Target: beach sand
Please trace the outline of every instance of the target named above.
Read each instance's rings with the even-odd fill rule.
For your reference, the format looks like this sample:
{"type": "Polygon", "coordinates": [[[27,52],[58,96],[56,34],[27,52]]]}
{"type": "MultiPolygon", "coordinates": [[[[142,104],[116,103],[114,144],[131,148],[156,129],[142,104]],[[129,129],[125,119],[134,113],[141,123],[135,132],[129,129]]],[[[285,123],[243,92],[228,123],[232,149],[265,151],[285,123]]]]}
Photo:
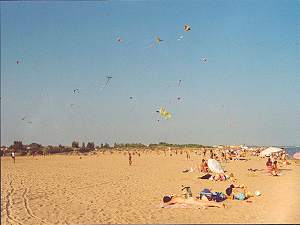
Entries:
{"type": "Polygon", "coordinates": [[[251,172],[247,171],[248,168],[264,169],[266,160],[249,156],[250,161],[232,161],[222,164],[227,171],[233,173],[240,183],[245,184],[251,192],[258,190],[263,194],[259,197],[250,197],[251,203],[245,201],[229,200],[224,201],[226,208],[209,208],[205,209],[185,208],[160,208],[160,203],[163,196],[169,194],[181,194],[181,184],[190,186],[195,197],[204,188],[213,188],[213,191],[224,191],[231,182],[227,181],[218,182],[198,179],[200,172],[182,173],[183,170],[193,167],[200,163],[202,156],[191,153],[191,159],[187,160],[185,154],[166,156],[153,152],[151,153],[142,153],[140,157],[133,155],[133,166],[128,166],[128,156],[121,153],[98,153],[94,155],[81,156],[73,155],[59,155],[28,157],[17,157],[15,165],[10,157],[1,157],[1,224],[88,224],[111,223],[247,223],[300,223],[300,215],[299,211],[300,201],[300,164],[293,163],[282,171],[283,175],[278,177],[268,176],[265,171],[251,172]]]}

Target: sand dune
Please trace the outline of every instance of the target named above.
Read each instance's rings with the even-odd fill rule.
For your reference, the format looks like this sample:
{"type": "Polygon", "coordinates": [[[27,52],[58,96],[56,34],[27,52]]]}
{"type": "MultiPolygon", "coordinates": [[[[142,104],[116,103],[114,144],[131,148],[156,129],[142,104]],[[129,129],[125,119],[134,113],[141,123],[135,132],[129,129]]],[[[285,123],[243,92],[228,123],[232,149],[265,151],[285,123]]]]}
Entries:
{"type": "Polygon", "coordinates": [[[185,209],[179,208],[163,209],[159,207],[163,195],[172,193],[179,194],[181,185],[190,185],[195,196],[204,188],[212,188],[216,191],[224,191],[229,181],[218,182],[197,179],[201,174],[197,172],[189,173],[180,173],[185,169],[196,166],[203,157],[192,153],[191,159],[187,160],[184,154],[173,155],[172,157],[152,152],[147,154],[143,153],[140,157],[133,155],[133,166],[128,166],[128,156],[119,153],[82,156],[59,155],[31,157],[17,157],[15,165],[10,157],[1,157],[1,224],[86,224],[109,223],[300,223],[300,215],[299,211],[300,201],[300,164],[293,163],[282,171],[283,176],[277,177],[268,176],[264,171],[254,172],[248,172],[247,168],[264,168],[265,160],[251,157],[249,161],[231,161],[223,164],[226,170],[234,173],[239,182],[248,186],[249,190],[254,191],[259,190],[263,196],[251,198],[252,202],[225,200],[227,208],[223,209],[214,208],[202,209],[189,208],[185,209]]]}

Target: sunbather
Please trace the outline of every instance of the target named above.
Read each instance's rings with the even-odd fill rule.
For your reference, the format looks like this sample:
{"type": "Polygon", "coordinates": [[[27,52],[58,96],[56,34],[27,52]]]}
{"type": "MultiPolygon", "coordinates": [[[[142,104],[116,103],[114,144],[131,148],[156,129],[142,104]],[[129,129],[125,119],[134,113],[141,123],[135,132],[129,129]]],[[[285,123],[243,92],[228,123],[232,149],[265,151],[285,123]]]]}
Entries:
{"type": "Polygon", "coordinates": [[[218,181],[223,181],[227,179],[226,175],[223,173],[219,174],[216,174],[213,178],[213,180],[218,181]]]}
{"type": "Polygon", "coordinates": [[[227,198],[229,199],[244,200],[252,196],[252,194],[248,191],[247,191],[245,186],[243,185],[231,184],[226,190],[227,198]]]}
{"type": "Polygon", "coordinates": [[[164,196],[163,199],[164,205],[161,207],[164,207],[168,205],[179,204],[196,205],[204,207],[219,207],[217,208],[225,207],[225,204],[222,204],[211,201],[204,201],[199,199],[195,199],[192,197],[188,198],[184,198],[179,196],[175,196],[167,195],[169,196],[164,196]]]}
{"type": "Polygon", "coordinates": [[[202,159],[202,163],[200,164],[199,168],[198,168],[200,172],[206,172],[207,174],[208,170],[208,166],[205,160],[206,159],[202,159]]]}
{"type": "Polygon", "coordinates": [[[273,176],[277,176],[280,175],[279,172],[279,170],[277,166],[277,161],[274,161],[271,171],[271,173],[273,176]]]}
{"type": "Polygon", "coordinates": [[[270,158],[269,157],[266,163],[266,168],[268,173],[271,173],[272,171],[272,162],[270,158]]]}

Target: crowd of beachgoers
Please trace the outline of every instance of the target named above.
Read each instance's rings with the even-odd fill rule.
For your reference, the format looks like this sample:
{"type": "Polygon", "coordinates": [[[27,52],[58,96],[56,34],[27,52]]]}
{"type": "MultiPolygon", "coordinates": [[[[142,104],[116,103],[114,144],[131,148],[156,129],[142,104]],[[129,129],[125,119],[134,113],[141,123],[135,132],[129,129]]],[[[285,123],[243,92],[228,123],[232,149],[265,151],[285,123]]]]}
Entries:
{"type": "MultiPolygon", "coordinates": [[[[228,180],[230,183],[226,189],[222,191],[213,191],[209,188],[205,188],[194,197],[190,187],[183,186],[182,191],[183,193],[179,195],[170,194],[163,197],[162,207],[171,207],[175,205],[185,207],[192,205],[203,207],[226,207],[225,200],[234,200],[252,202],[250,198],[262,196],[260,190],[249,190],[246,184],[241,184],[230,171],[223,170],[221,164],[225,164],[229,161],[236,160],[241,160],[246,161],[252,159],[247,159],[247,156],[261,157],[266,160],[265,169],[252,168],[248,168],[248,172],[266,171],[265,175],[276,176],[281,176],[279,166],[286,167],[292,164],[288,159],[289,155],[284,148],[264,147],[249,148],[245,146],[238,146],[233,148],[229,147],[222,147],[213,149],[202,149],[203,159],[197,168],[192,168],[181,171],[183,173],[194,172],[198,172],[202,174],[200,179],[208,179],[214,181],[223,181],[228,180]]],[[[133,164],[132,163],[131,153],[129,153],[129,165],[133,164]]],[[[190,152],[186,152],[187,160],[190,156],[190,152]]],[[[169,149],[170,155],[172,155],[170,147],[169,149]]],[[[174,153],[177,154],[177,149],[174,153]]],[[[198,155],[197,151],[194,152],[198,155]]],[[[164,152],[166,154],[165,149],[164,152]]]]}

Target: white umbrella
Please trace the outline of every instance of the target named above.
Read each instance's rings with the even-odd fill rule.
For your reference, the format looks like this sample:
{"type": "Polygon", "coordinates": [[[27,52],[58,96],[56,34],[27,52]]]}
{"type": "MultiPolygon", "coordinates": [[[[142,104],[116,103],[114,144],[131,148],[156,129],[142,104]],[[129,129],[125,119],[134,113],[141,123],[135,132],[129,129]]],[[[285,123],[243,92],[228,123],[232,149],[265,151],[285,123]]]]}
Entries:
{"type": "Polygon", "coordinates": [[[224,173],[224,172],[220,164],[219,163],[219,162],[214,159],[208,159],[208,166],[211,171],[217,173],[224,173]]]}
{"type": "Polygon", "coordinates": [[[296,152],[293,156],[293,158],[298,159],[300,159],[300,152],[296,152]]]}
{"type": "Polygon", "coordinates": [[[279,152],[284,151],[283,149],[275,147],[270,147],[264,150],[260,153],[260,157],[269,156],[273,153],[275,153],[279,152]]]}

